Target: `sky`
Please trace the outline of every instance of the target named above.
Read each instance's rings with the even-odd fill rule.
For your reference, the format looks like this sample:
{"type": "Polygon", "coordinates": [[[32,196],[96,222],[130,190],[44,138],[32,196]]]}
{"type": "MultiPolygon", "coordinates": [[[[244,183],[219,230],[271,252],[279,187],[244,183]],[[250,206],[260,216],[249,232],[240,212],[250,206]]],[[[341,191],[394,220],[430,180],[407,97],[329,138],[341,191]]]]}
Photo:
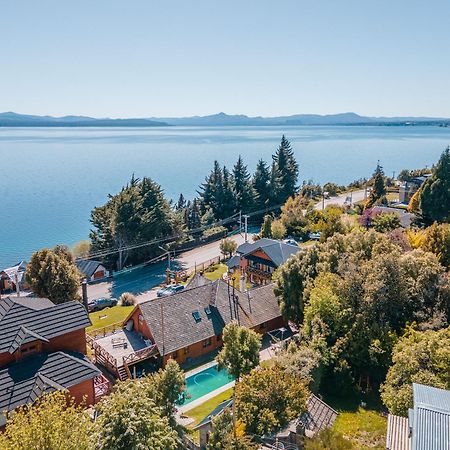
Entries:
{"type": "Polygon", "coordinates": [[[450,2],[446,0],[191,0],[13,0],[0,0],[0,111],[60,116],[71,114],[98,117],[175,117],[219,113],[271,116],[307,113],[327,114],[350,111],[369,116],[423,116],[450,117],[450,2]]]}

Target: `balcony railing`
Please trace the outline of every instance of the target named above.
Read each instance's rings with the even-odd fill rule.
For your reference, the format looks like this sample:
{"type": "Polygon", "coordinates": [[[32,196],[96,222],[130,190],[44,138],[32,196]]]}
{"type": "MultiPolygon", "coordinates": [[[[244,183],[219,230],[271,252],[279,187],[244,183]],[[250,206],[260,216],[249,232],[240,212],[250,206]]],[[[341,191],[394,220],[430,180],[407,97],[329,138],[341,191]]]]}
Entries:
{"type": "Polygon", "coordinates": [[[127,365],[133,364],[158,354],[158,350],[156,344],[151,345],[151,346],[144,348],[124,357],[123,358],[123,362],[124,366],[129,366],[127,365]]]}
{"type": "Polygon", "coordinates": [[[273,273],[266,271],[261,270],[253,267],[252,266],[248,266],[247,269],[246,268],[248,274],[253,274],[258,276],[262,278],[271,279],[273,274],[273,273]]]}

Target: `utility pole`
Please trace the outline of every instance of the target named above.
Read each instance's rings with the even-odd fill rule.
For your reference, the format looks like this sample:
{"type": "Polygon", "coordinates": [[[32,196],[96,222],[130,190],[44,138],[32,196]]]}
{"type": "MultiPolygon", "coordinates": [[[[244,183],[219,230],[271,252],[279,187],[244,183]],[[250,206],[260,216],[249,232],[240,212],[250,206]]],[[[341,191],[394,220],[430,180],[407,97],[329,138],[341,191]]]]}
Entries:
{"type": "Polygon", "coordinates": [[[325,208],[325,195],[323,191],[322,194],[322,212],[325,208]]]}
{"type": "Polygon", "coordinates": [[[245,239],[245,243],[249,242],[248,241],[248,220],[249,216],[247,215],[243,215],[244,221],[244,225],[245,239]]]}
{"type": "Polygon", "coordinates": [[[239,233],[242,234],[242,211],[239,211],[239,233]]]}

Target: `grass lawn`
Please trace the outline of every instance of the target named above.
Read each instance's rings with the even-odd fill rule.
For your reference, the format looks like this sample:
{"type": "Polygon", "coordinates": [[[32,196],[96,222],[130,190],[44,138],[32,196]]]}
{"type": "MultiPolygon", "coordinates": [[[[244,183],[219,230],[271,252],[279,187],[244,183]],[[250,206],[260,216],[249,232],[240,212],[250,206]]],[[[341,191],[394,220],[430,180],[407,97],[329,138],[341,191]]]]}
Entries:
{"type": "Polygon", "coordinates": [[[336,410],[339,414],[333,426],[334,430],[342,434],[353,443],[358,450],[385,450],[385,445],[387,418],[379,411],[382,411],[382,404],[376,389],[366,394],[362,394],[357,392],[350,392],[344,395],[333,388],[329,388],[329,392],[323,392],[325,401],[336,410]],[[364,408],[360,405],[364,401],[364,408]]]}
{"type": "Polygon", "coordinates": [[[191,427],[195,426],[202,420],[206,417],[222,402],[231,398],[233,393],[233,388],[231,388],[208,400],[204,403],[192,409],[187,411],[185,414],[195,420],[190,426],[191,427]]]}
{"type": "Polygon", "coordinates": [[[205,270],[203,275],[207,278],[212,281],[214,281],[222,277],[223,274],[227,272],[227,265],[225,264],[216,264],[205,270]],[[212,269],[211,271],[209,270],[212,269]]]}
{"type": "Polygon", "coordinates": [[[372,410],[367,410],[360,408],[355,412],[348,412],[342,411],[338,416],[333,426],[334,430],[342,434],[354,444],[358,449],[365,450],[372,449],[381,450],[385,449],[386,430],[387,424],[387,419],[377,412],[372,410]]]}
{"type": "Polygon", "coordinates": [[[133,306],[115,306],[111,308],[106,308],[100,311],[97,311],[89,314],[90,320],[91,318],[92,325],[86,329],[87,332],[102,328],[112,324],[123,321],[133,309],[133,306]]]}

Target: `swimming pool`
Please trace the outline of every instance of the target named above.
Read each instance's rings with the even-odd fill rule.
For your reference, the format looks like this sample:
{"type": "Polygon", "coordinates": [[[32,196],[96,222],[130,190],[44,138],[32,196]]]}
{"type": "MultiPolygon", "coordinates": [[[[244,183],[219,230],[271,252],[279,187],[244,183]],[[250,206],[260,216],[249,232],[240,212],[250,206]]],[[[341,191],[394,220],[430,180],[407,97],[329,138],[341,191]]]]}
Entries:
{"type": "Polygon", "coordinates": [[[186,378],[186,399],[180,403],[185,405],[217,389],[233,381],[233,377],[229,376],[225,370],[218,370],[216,365],[192,375],[186,378]]]}

